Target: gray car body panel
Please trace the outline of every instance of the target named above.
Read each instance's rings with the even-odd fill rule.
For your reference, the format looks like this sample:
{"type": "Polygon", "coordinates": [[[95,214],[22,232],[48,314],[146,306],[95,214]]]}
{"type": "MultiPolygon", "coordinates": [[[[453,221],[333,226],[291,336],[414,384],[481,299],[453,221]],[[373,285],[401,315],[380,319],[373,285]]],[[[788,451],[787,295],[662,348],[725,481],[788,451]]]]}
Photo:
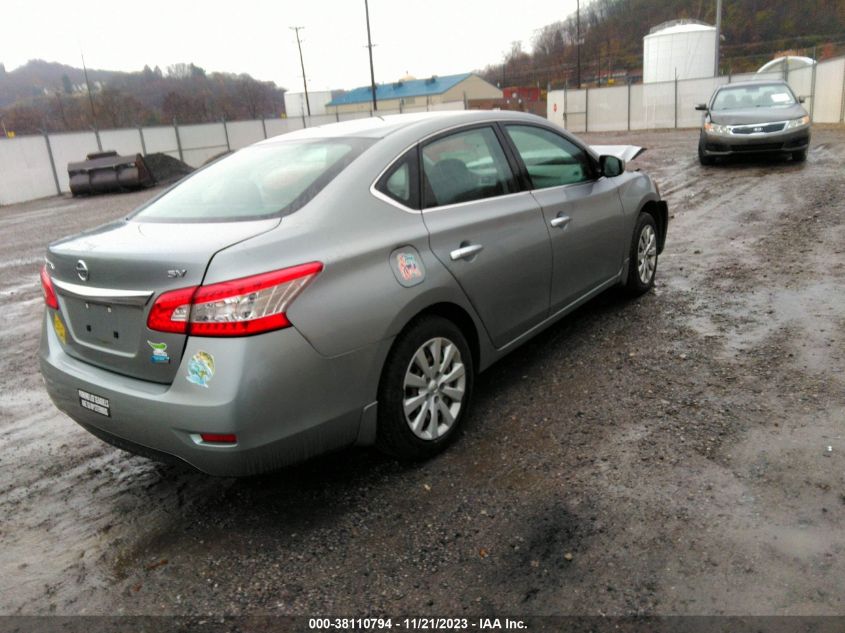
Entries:
{"type": "MultiPolygon", "coordinates": [[[[242,232],[235,222],[218,231],[219,241],[212,240],[201,277],[179,280],[154,280],[154,292],[197,283],[210,284],[314,261],[323,262],[324,269],[286,311],[293,327],[250,337],[232,338],[184,337],[184,351],[170,363],[171,382],[122,375],[112,367],[98,367],[66,349],[55,334],[49,311],[45,315],[40,356],[48,391],[58,407],[103,438],[175,456],[208,473],[226,475],[248,474],[268,470],[346,445],[373,442],[377,394],[382,368],[395,338],[419,313],[443,309],[461,311],[472,324],[473,347],[481,370],[604,289],[624,279],[625,261],[636,216],[646,203],[660,201],[653,182],[644,174],[628,171],[614,178],[601,177],[585,188],[599,190],[607,203],[594,210],[600,215],[598,232],[585,232],[578,251],[591,258],[591,245],[605,254],[593,262],[602,272],[579,280],[582,290],[551,306],[552,278],[566,276],[566,266],[554,267],[550,220],[558,203],[552,190],[527,192],[446,208],[413,210],[374,192],[373,185],[398,157],[433,135],[481,122],[511,121],[544,126],[580,144],[597,161],[597,153],[553,124],[528,114],[499,112],[462,112],[388,117],[298,131],[263,143],[327,136],[367,136],[379,139],[301,209],[269,224],[242,232]],[[514,239],[519,246],[510,261],[496,250],[494,222],[486,229],[486,249],[474,260],[483,263],[485,253],[492,268],[468,278],[447,260],[449,249],[460,246],[461,236],[481,235],[475,222],[466,223],[473,209],[498,208],[507,216],[529,218],[536,228],[514,239]],[[487,320],[473,292],[484,302],[498,291],[497,275],[507,275],[512,288],[533,287],[540,293],[530,308],[492,299],[487,320]],[[406,286],[398,281],[391,255],[406,248],[419,255],[425,275],[421,283],[406,286]],[[190,360],[200,351],[214,356],[215,372],[205,389],[187,380],[190,360]],[[109,418],[79,407],[78,388],[109,399],[113,411],[109,418]],[[207,446],[194,440],[199,432],[238,433],[236,446],[207,446]],[[525,280],[526,262],[535,264],[537,278],[525,280]],[[449,245],[448,235],[459,242],[449,245]]],[[[180,255],[170,244],[167,252],[154,252],[151,260],[180,255]]],[[[473,261],[460,261],[465,271],[472,270],[473,261]]]]}

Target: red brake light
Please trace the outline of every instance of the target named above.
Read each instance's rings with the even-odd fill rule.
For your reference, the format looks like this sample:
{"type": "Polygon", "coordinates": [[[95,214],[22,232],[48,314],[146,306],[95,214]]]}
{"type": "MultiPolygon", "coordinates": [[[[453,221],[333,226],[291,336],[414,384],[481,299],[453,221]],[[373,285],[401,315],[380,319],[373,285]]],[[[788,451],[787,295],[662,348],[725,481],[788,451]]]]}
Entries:
{"type": "Polygon", "coordinates": [[[188,320],[192,298],[197,288],[191,287],[163,293],[157,298],[150,311],[147,324],[149,329],[166,332],[181,333],[188,333],[188,320]]]}
{"type": "Polygon", "coordinates": [[[40,274],[40,277],[45,304],[52,309],[59,309],[57,297],[51,279],[47,270],[47,265],[43,264],[40,274]]]}
{"type": "Polygon", "coordinates": [[[148,327],[155,330],[190,334],[196,336],[211,336],[220,337],[249,335],[287,327],[291,325],[284,312],[304,288],[324,267],[319,261],[280,270],[205,286],[181,289],[162,294],[155,302],[148,318],[148,327]]]}
{"type": "Polygon", "coordinates": [[[234,444],[238,442],[235,434],[204,433],[200,433],[200,437],[203,442],[212,443],[219,443],[234,444]]]}

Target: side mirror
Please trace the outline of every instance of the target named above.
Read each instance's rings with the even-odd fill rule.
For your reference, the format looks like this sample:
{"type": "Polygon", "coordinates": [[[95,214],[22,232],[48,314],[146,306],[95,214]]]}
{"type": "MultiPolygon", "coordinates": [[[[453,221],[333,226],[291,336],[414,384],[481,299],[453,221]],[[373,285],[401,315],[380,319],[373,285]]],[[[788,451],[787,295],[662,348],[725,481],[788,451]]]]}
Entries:
{"type": "Polygon", "coordinates": [[[623,161],[614,156],[606,155],[602,155],[599,159],[599,163],[602,175],[609,177],[614,177],[623,173],[625,169],[623,161]]]}
{"type": "Polygon", "coordinates": [[[804,103],[806,99],[806,97],[804,96],[799,96],[798,99],[799,103],[804,103]]]}
{"type": "Polygon", "coordinates": [[[708,109],[707,105],[705,103],[695,104],[695,110],[700,111],[707,111],[708,109]]]}

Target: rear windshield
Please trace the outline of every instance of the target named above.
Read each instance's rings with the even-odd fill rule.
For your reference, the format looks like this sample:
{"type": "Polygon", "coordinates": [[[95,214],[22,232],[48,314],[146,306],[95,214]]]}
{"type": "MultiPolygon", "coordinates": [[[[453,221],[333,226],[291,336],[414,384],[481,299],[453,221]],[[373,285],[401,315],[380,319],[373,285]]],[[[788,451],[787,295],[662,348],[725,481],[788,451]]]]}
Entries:
{"type": "Polygon", "coordinates": [[[305,205],[348,165],[375,141],[371,139],[347,138],[332,138],[284,142],[248,147],[203,168],[163,195],[153,200],[134,214],[130,219],[148,222],[202,222],[252,220],[290,214],[305,205]]]}
{"type": "Polygon", "coordinates": [[[765,108],[787,106],[793,105],[796,101],[790,89],[782,84],[762,84],[758,85],[727,88],[720,89],[714,100],[711,110],[728,110],[750,108],[765,108]]]}

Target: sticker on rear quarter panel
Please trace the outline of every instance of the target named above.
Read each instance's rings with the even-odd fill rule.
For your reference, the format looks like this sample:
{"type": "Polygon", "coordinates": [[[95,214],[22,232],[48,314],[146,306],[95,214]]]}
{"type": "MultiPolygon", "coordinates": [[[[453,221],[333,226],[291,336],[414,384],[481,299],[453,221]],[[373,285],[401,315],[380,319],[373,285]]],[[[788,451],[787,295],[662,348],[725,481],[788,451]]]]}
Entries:
{"type": "Polygon", "coordinates": [[[215,365],[213,355],[204,351],[198,351],[190,360],[188,364],[188,372],[186,379],[190,382],[204,388],[208,388],[208,383],[213,377],[215,370],[215,365]]]}
{"type": "Polygon", "coordinates": [[[393,251],[390,256],[390,265],[395,277],[400,284],[405,287],[411,287],[423,282],[425,278],[425,269],[420,255],[416,249],[410,246],[405,246],[393,251]]]}
{"type": "Polygon", "coordinates": [[[170,358],[167,352],[167,343],[156,343],[148,340],[147,343],[152,349],[151,362],[155,364],[170,363],[170,358]]]}

